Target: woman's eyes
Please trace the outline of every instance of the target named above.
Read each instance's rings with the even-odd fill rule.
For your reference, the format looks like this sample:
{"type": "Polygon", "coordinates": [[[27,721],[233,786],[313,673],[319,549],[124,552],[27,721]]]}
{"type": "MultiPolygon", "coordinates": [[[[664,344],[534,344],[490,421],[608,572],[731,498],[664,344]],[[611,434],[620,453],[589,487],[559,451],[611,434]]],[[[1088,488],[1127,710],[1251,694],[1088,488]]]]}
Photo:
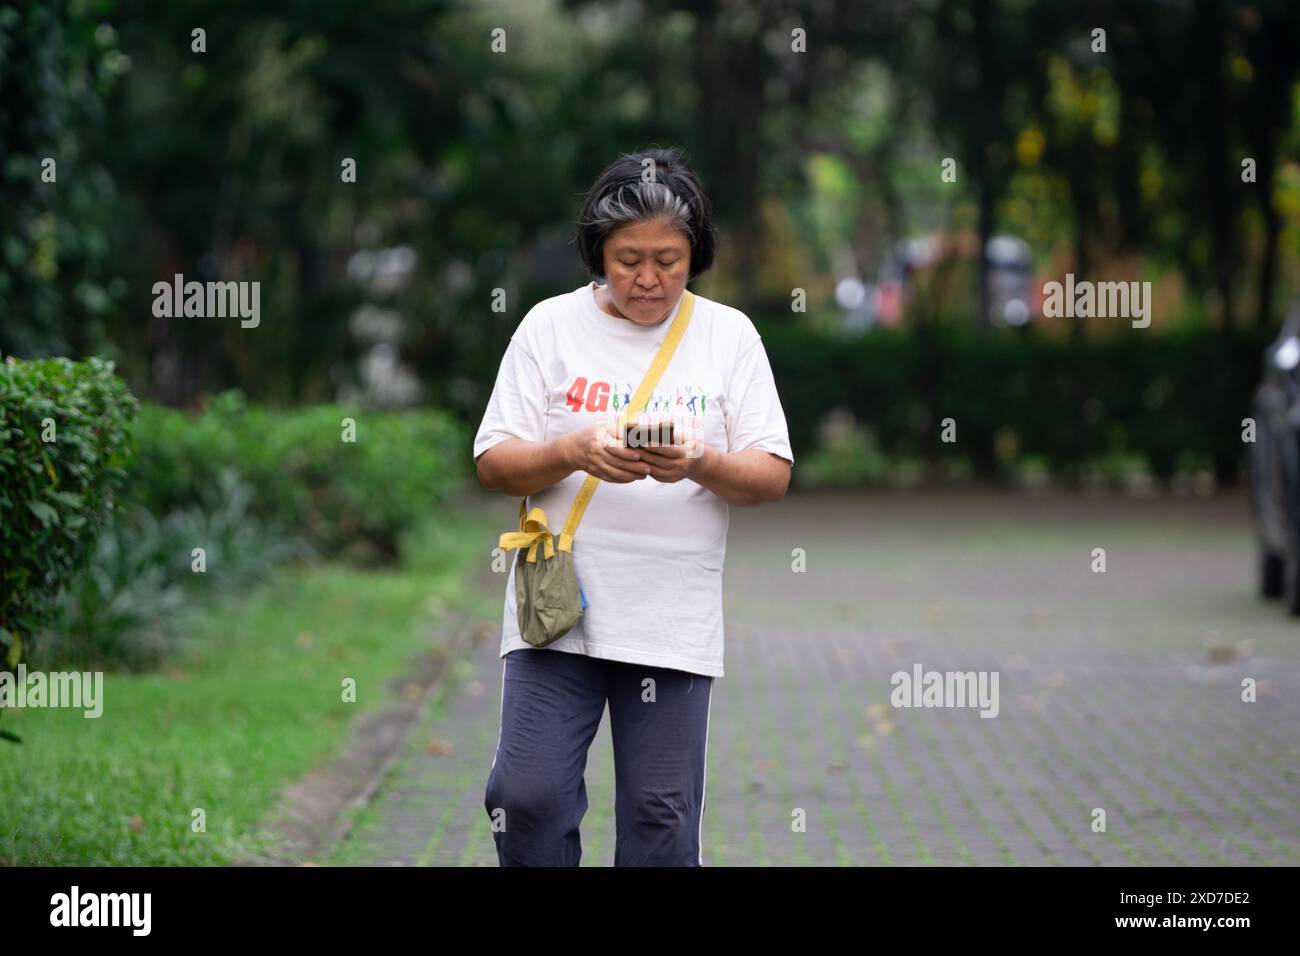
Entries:
{"type": "MultiPolygon", "coordinates": [[[[661,267],[669,267],[677,263],[680,260],[674,259],[675,260],[667,261],[659,260],[658,263],[661,267]]],[[[635,261],[629,262],[620,260],[625,267],[635,267],[639,263],[635,261]]]]}

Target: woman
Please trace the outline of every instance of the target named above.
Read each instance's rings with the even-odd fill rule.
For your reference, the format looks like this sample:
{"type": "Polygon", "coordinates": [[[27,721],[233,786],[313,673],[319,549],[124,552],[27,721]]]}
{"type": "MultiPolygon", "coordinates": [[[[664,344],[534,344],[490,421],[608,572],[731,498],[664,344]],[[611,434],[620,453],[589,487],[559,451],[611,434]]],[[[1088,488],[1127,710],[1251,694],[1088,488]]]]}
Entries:
{"type": "Polygon", "coordinates": [[[583,774],[588,750],[608,702],[616,773],[616,866],[700,866],[709,708],[713,678],[723,676],[722,574],[730,506],[780,501],[788,487],[793,461],[784,416],[760,335],[745,314],[696,294],[685,334],[643,411],[673,425],[673,444],[652,449],[621,441],[611,426],[637,389],[683,301],[687,283],[711,267],[717,242],[709,201],[677,149],[624,155],[602,172],[586,197],[575,242],[588,272],[604,280],[542,301],[524,316],[505,353],[473,451],[483,487],[528,499],[527,508],[541,507],[558,530],[588,474],[601,479],[574,537],[573,561],[588,604],[575,628],[543,649],[519,638],[512,564],[503,613],[501,730],[485,794],[501,865],[579,865],[579,823],[588,805],[583,774]]]}

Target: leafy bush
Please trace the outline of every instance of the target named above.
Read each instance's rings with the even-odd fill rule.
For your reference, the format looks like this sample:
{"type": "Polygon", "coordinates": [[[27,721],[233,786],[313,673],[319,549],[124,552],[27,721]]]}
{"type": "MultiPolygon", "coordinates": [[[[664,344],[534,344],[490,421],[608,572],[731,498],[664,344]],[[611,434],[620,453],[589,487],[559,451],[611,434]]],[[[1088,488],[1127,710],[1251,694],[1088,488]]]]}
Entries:
{"type": "Polygon", "coordinates": [[[158,659],[168,647],[170,629],[181,627],[188,602],[182,586],[159,555],[163,550],[161,524],[147,512],[139,508],[108,527],[98,540],[92,562],[78,573],[60,593],[52,623],[42,632],[39,648],[33,659],[41,669],[105,669],[106,662],[117,661],[131,669],[139,669],[158,659]]]}
{"type": "Polygon", "coordinates": [[[58,593],[84,563],[111,512],[116,489],[123,481],[130,458],[129,423],[139,406],[123,381],[113,375],[113,363],[94,357],[78,363],[63,358],[22,361],[9,357],[0,366],[0,644],[0,667],[15,667],[23,658],[25,645],[52,611],[58,593]]]}
{"type": "Polygon", "coordinates": [[[155,666],[189,633],[189,618],[201,598],[234,591],[263,578],[275,564],[311,553],[302,541],[283,537],[248,514],[254,490],[230,468],[220,472],[214,489],[205,490],[205,503],[173,512],[160,519],[138,504],[121,511],[100,537],[92,562],[75,577],[59,597],[55,623],[42,635],[40,656],[43,668],[102,668],[119,665],[135,671],[155,666]],[[204,548],[205,572],[196,574],[192,566],[192,550],[204,548]]]}
{"type": "Polygon", "coordinates": [[[389,556],[398,555],[400,534],[419,515],[450,494],[463,481],[468,443],[459,424],[439,411],[364,411],[329,405],[281,411],[247,404],[240,392],[228,392],[214,398],[201,413],[192,414],[146,404],[136,431],[140,463],[131,476],[130,497],[159,515],[200,503],[224,466],[231,466],[255,489],[249,514],[302,536],[322,553],[333,555],[360,540],[389,556]],[[355,420],[355,441],[343,441],[344,419],[355,420]]]}

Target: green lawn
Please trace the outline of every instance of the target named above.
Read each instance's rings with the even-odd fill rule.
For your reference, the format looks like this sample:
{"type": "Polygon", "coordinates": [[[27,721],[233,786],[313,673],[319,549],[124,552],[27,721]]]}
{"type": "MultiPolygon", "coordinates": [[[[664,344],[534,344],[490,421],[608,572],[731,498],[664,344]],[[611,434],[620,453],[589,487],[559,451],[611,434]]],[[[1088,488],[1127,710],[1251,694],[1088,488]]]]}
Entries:
{"type": "Polygon", "coordinates": [[[200,617],[194,650],[173,660],[162,674],[105,674],[103,717],[86,720],[80,710],[31,708],[6,712],[5,725],[25,739],[22,745],[0,744],[0,865],[214,865],[263,849],[255,831],[285,785],[340,748],[353,717],[391,701],[385,685],[414,654],[441,644],[454,613],[480,599],[462,585],[471,562],[488,559],[499,528],[475,514],[448,509],[438,523],[415,532],[411,560],[400,570],[366,571],[335,565],[281,570],[253,593],[225,597],[200,617]],[[355,678],[357,703],[342,701],[342,681],[355,678]],[[205,811],[206,832],[193,832],[194,810],[205,811]]]}

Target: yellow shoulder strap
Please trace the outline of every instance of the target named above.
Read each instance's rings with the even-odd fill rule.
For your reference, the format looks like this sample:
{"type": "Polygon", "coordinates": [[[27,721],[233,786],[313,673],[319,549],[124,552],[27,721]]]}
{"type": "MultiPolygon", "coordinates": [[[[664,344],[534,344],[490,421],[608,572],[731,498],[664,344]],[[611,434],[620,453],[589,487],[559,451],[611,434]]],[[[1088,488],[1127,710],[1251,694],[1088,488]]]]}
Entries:
{"type": "MultiPolygon", "coordinates": [[[[684,290],[680,309],[658,350],[654,360],[627,408],[635,409],[644,405],[669,363],[691,319],[695,297],[689,290],[684,290]]],[[[574,534],[600,479],[589,474],[576,496],[559,539],[558,548],[563,551],[572,551],[574,534]]],[[[620,417],[620,426],[628,413],[624,412],[620,417]]],[[[521,501],[521,516],[524,507],[521,501]]]]}

